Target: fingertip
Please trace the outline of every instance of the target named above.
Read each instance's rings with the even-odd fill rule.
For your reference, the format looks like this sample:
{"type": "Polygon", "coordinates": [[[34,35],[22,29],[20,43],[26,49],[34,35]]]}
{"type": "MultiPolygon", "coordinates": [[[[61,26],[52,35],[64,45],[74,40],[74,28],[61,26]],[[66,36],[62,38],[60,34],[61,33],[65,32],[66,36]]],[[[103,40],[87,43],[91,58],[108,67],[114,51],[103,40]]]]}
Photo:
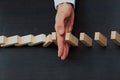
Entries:
{"type": "Polygon", "coordinates": [[[61,56],[61,60],[65,60],[67,56],[67,52],[66,47],[65,45],[64,48],[63,55],[61,56]]]}
{"type": "Polygon", "coordinates": [[[61,56],[61,60],[65,60],[67,56],[66,57],[66,53],[65,53],[61,56]]]}
{"type": "Polygon", "coordinates": [[[63,51],[64,51],[62,47],[59,47],[58,50],[58,57],[61,57],[63,53],[63,51]]]}
{"type": "Polygon", "coordinates": [[[64,50],[65,48],[64,53],[61,57],[61,60],[65,60],[67,57],[69,53],[69,49],[70,47],[68,43],[66,43],[64,50]]]}
{"type": "Polygon", "coordinates": [[[65,61],[64,60],[66,59],[62,57],[61,56],[61,60],[65,61]]]}
{"type": "Polygon", "coordinates": [[[62,52],[58,51],[58,57],[61,57],[61,53],[62,52]]]}
{"type": "Polygon", "coordinates": [[[61,60],[65,61],[63,60],[65,60],[67,56],[61,56],[61,60]]]}

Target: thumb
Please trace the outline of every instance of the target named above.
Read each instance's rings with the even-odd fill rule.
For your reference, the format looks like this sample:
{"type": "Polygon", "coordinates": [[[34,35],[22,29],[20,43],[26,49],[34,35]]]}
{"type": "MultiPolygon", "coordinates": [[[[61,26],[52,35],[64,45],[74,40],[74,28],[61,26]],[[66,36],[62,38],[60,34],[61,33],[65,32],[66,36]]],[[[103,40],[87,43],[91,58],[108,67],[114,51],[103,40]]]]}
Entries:
{"type": "Polygon", "coordinates": [[[60,17],[56,17],[55,29],[57,33],[58,32],[60,35],[64,35],[65,31],[65,26],[64,19],[60,17]]]}
{"type": "Polygon", "coordinates": [[[61,23],[58,22],[55,27],[56,27],[56,32],[60,34],[60,35],[64,35],[65,31],[64,23],[63,22],[61,23]]]}

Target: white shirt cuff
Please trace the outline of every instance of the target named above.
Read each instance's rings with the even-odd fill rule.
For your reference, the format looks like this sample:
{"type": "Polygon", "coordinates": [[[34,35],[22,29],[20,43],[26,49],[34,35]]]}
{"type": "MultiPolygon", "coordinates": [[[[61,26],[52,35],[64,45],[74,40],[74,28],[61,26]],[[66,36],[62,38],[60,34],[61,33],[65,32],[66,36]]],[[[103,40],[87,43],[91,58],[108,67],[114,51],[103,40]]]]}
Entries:
{"type": "Polygon", "coordinates": [[[68,2],[73,4],[75,8],[75,0],[54,0],[55,5],[55,9],[57,9],[57,6],[62,3],[64,2],[68,2]]]}

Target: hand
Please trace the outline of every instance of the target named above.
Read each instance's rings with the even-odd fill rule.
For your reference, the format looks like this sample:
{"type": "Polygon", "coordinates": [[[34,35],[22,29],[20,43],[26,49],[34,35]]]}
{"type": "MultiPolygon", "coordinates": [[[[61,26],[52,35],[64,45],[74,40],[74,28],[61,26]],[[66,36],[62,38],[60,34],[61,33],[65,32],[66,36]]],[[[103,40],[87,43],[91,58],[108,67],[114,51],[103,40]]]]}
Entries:
{"type": "Polygon", "coordinates": [[[57,9],[57,12],[55,20],[55,29],[57,34],[57,38],[58,50],[58,57],[62,58],[61,59],[61,60],[65,60],[68,55],[70,46],[69,43],[65,41],[65,35],[68,31],[69,32],[71,33],[72,31],[74,20],[74,9],[72,5],[73,4],[67,3],[63,3],[59,5],[57,9]]]}

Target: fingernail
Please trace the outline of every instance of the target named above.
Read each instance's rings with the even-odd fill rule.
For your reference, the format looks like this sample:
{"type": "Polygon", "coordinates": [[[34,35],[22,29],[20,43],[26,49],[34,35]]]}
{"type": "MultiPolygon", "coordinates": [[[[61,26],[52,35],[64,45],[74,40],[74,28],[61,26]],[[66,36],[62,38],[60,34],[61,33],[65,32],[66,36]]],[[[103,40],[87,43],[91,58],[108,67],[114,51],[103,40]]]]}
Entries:
{"type": "Polygon", "coordinates": [[[64,30],[59,30],[59,34],[61,35],[64,34],[64,30]]]}
{"type": "Polygon", "coordinates": [[[65,58],[63,57],[61,57],[61,60],[65,60],[65,58]]]}

